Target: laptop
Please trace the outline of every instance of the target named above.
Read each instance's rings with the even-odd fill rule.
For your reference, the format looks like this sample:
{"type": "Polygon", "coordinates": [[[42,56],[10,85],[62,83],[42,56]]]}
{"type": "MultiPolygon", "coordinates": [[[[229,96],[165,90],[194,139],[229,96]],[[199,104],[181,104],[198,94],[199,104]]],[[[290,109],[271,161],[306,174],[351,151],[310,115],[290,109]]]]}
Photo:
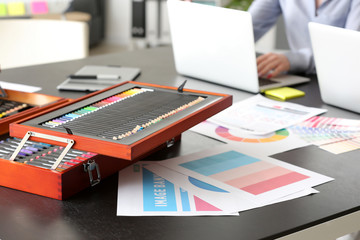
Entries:
{"type": "Polygon", "coordinates": [[[201,4],[176,0],[167,0],[169,22],[175,65],[177,72],[182,75],[207,81],[255,93],[268,89],[298,84],[303,82],[307,82],[311,79],[305,77],[285,75],[268,80],[260,84],[257,70],[254,37],[251,14],[247,12],[243,11],[201,4]]]}
{"type": "Polygon", "coordinates": [[[98,65],[86,65],[74,74],[70,76],[63,82],[57,86],[57,90],[79,91],[96,91],[101,90],[114,85],[127,81],[133,81],[140,75],[141,71],[139,68],[132,67],[105,65],[104,66],[98,65]]]}
{"type": "Polygon", "coordinates": [[[309,28],[317,74],[321,96],[322,99],[325,103],[360,113],[360,63],[360,32],[311,22],[309,24],[309,28]]]}

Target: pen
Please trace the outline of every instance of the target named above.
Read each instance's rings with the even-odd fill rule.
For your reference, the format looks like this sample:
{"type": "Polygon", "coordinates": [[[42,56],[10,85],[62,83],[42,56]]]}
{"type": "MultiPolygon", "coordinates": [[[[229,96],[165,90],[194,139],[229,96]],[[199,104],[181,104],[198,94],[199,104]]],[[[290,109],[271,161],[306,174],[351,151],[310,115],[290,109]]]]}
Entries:
{"type": "Polygon", "coordinates": [[[70,75],[69,78],[72,79],[95,79],[110,80],[114,80],[121,79],[121,76],[116,75],[104,74],[99,74],[97,75],[70,75]]]}

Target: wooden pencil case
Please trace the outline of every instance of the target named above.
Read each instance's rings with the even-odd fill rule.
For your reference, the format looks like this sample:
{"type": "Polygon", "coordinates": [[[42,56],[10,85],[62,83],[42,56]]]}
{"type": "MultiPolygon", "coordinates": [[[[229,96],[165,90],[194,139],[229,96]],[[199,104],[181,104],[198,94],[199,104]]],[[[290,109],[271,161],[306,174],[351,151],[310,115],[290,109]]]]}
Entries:
{"type": "MultiPolygon", "coordinates": [[[[29,132],[35,132],[74,140],[73,148],[85,151],[95,151],[100,154],[117,158],[128,160],[136,159],[199,123],[214,115],[232,104],[232,96],[224,94],[177,88],[137,82],[126,82],[121,84],[90,94],[70,102],[58,105],[41,113],[28,117],[10,125],[10,135],[15,137],[22,138],[29,132]]],[[[49,139],[44,141],[51,144],[57,144],[49,139]]],[[[40,140],[35,137],[34,140],[40,140]]]]}
{"type": "Polygon", "coordinates": [[[24,118],[27,116],[30,116],[45,110],[49,109],[58,104],[70,101],[63,98],[59,97],[42,94],[36,93],[31,93],[12,90],[4,89],[3,90],[6,96],[0,97],[0,101],[1,105],[6,104],[9,102],[14,102],[19,103],[19,105],[7,111],[7,113],[0,111],[0,135],[4,134],[9,132],[9,124],[24,118]],[[18,110],[15,109],[18,108],[18,110]]]}
{"type": "MultiPolygon", "coordinates": [[[[14,161],[7,159],[0,158],[0,185],[6,187],[59,200],[63,200],[90,186],[95,185],[108,176],[113,174],[131,164],[133,162],[112,157],[97,154],[75,165],[63,170],[59,168],[53,170],[14,161]]],[[[29,116],[40,115],[46,110],[52,109],[58,106],[65,106],[72,100],[43,94],[22,92],[10,90],[5,90],[7,96],[0,99],[6,101],[14,101],[18,103],[26,103],[28,107],[14,114],[5,117],[0,120],[1,135],[0,138],[8,138],[9,123],[29,116]]],[[[168,146],[167,142],[163,144],[144,155],[139,157],[139,159],[145,157],[146,155],[168,146]]],[[[178,141],[181,136],[179,135],[173,141],[178,141]]],[[[134,159],[136,162],[138,159],[134,159]]]]}
{"type": "MultiPolygon", "coordinates": [[[[100,182],[100,180],[105,178],[132,164],[135,161],[139,160],[147,155],[168,146],[164,143],[152,151],[132,161],[125,160],[98,154],[64,170],[57,169],[53,170],[18,162],[0,158],[0,185],[22,191],[47,197],[59,200],[64,200],[86,188],[94,186],[100,182]]],[[[179,141],[181,136],[177,136],[174,140],[179,141]]]]}
{"type": "MultiPolygon", "coordinates": [[[[10,126],[10,136],[21,138],[27,135],[31,135],[30,140],[65,146],[66,144],[59,143],[55,138],[63,138],[73,141],[72,148],[84,151],[95,152],[99,154],[69,168],[59,171],[58,167],[51,169],[46,169],[10,160],[0,159],[0,169],[6,169],[6,173],[0,175],[0,185],[52,198],[63,200],[88,187],[96,184],[102,179],[113,174],[152,153],[170,145],[181,138],[181,133],[211,116],[231,105],[233,98],[229,95],[175,88],[136,82],[127,82],[85,96],[70,102],[62,102],[40,113],[37,113],[19,120],[10,126]],[[106,119],[110,116],[102,116],[102,110],[130,100],[134,101],[130,112],[139,112],[140,106],[148,102],[156,104],[155,109],[165,106],[169,108],[169,116],[165,114],[163,118],[143,129],[121,139],[104,138],[104,136],[92,135],[91,129],[83,132],[77,126],[82,124],[72,120],[70,124],[58,124],[63,126],[48,127],[45,123],[68,114],[78,114],[80,119],[88,115],[93,121],[92,129],[102,128],[94,124],[102,119],[106,119]],[[130,95],[126,98],[112,102],[113,98],[119,94],[128,93],[135,89],[141,92],[134,96],[130,95]],[[175,104],[159,101],[155,102],[158,93],[173,100],[175,104]],[[90,112],[94,103],[101,103],[101,107],[94,112],[90,112]],[[55,139],[44,139],[37,136],[46,135],[53,136],[55,139]],[[89,112],[84,112],[84,108],[88,108],[89,112]],[[136,98],[143,93],[142,98],[136,98]],[[149,94],[149,99],[144,95],[149,94]]],[[[109,126],[116,129],[116,124],[109,126]]],[[[130,117],[125,115],[119,118],[130,117]]],[[[133,120],[136,125],[140,124],[133,120]]],[[[124,110],[124,114],[129,112],[124,110]]]]}

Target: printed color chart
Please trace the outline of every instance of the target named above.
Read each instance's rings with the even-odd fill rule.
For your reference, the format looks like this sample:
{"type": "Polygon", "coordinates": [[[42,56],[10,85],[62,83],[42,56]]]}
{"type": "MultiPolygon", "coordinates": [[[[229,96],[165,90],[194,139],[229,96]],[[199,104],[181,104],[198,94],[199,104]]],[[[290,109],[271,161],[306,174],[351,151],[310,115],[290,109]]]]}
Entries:
{"type": "Polygon", "coordinates": [[[238,129],[234,128],[230,128],[223,126],[208,121],[204,121],[190,129],[193,131],[230,144],[235,145],[242,149],[246,149],[255,152],[260,153],[265,156],[269,156],[278,153],[310,145],[311,144],[307,142],[291,132],[289,129],[284,129],[278,130],[272,133],[264,135],[258,135],[250,134],[238,129]]]}
{"type": "Polygon", "coordinates": [[[324,117],[317,116],[309,119],[290,128],[297,135],[304,140],[312,144],[319,146],[320,148],[332,153],[337,154],[343,153],[354,150],[360,149],[360,121],[356,120],[336,118],[324,117]]]}
{"type": "Polygon", "coordinates": [[[189,155],[161,161],[156,164],[146,166],[147,169],[160,176],[176,184],[182,188],[195,194],[202,199],[225,211],[243,211],[288,199],[292,199],[298,196],[304,196],[317,191],[310,190],[315,186],[333,180],[332,178],[313,172],[273,158],[264,156],[251,150],[241,149],[240,152],[236,145],[225,144],[203,151],[194,153],[189,155]]]}
{"type": "Polygon", "coordinates": [[[211,122],[230,129],[237,129],[256,135],[263,135],[270,134],[274,132],[288,127],[300,122],[304,121],[312,116],[320,114],[327,110],[311,108],[292,103],[275,101],[264,97],[259,94],[239,102],[235,103],[230,107],[208,119],[211,122]]]}
{"type": "Polygon", "coordinates": [[[146,161],[148,162],[139,162],[119,172],[118,204],[117,215],[135,216],[140,215],[155,215],[160,216],[182,215],[186,216],[207,215],[237,215],[237,213],[227,213],[218,208],[210,203],[205,201],[199,197],[194,195],[173,183],[143,167],[145,166],[149,166],[157,163],[146,161]]]}
{"type": "Polygon", "coordinates": [[[223,126],[218,126],[215,131],[218,136],[234,141],[240,142],[255,143],[262,143],[279,141],[285,139],[288,135],[289,137],[289,132],[285,129],[279,130],[275,132],[273,136],[267,137],[261,137],[253,138],[243,137],[237,136],[231,133],[228,128],[222,127],[223,126]]]}
{"type": "MultiPolygon", "coordinates": [[[[176,196],[176,191],[180,195],[181,203],[181,207],[182,211],[186,212],[191,211],[189,195],[188,192],[180,188],[175,188],[174,184],[159,176],[158,176],[150,171],[143,168],[143,191],[144,207],[144,211],[177,211],[176,196]]],[[[196,211],[222,211],[217,208],[195,196],[193,199],[196,211]]]]}
{"type": "Polygon", "coordinates": [[[305,175],[273,164],[235,151],[229,151],[216,155],[181,164],[179,165],[181,166],[205,176],[215,179],[234,187],[255,195],[261,194],[289,184],[303,180],[309,177],[305,175]]]}

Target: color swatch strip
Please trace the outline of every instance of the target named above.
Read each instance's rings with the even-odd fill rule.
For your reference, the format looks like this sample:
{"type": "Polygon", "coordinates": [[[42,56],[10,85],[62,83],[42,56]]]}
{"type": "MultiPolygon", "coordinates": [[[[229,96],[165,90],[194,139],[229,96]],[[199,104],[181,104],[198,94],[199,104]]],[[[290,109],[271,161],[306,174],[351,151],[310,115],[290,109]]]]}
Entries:
{"type": "Polygon", "coordinates": [[[230,151],[185,163],[179,165],[180,166],[217,180],[239,189],[255,195],[261,194],[309,178],[308,176],[274,164],[234,151],[230,151]]]}
{"type": "Polygon", "coordinates": [[[335,154],[339,154],[358,149],[360,149],[360,143],[359,145],[360,135],[360,121],[358,120],[337,118],[324,117],[316,116],[290,128],[297,135],[304,140],[310,143],[320,147],[322,149],[335,154]]]}
{"type": "Polygon", "coordinates": [[[259,159],[253,158],[235,151],[230,151],[225,153],[205,158],[200,159],[193,161],[184,163],[179,165],[185,168],[190,169],[203,175],[208,176],[225,172],[226,171],[246,165],[260,161],[259,159]]]}
{"type": "Polygon", "coordinates": [[[256,195],[264,193],[284,186],[309,178],[308,176],[295,172],[290,172],[290,173],[271,178],[271,179],[265,181],[261,181],[257,183],[241,188],[241,189],[245,191],[253,194],[256,195]]]}
{"type": "Polygon", "coordinates": [[[321,149],[325,150],[334,154],[339,154],[355,150],[360,149],[360,138],[356,138],[349,140],[340,142],[332,143],[320,146],[321,149]]]}

